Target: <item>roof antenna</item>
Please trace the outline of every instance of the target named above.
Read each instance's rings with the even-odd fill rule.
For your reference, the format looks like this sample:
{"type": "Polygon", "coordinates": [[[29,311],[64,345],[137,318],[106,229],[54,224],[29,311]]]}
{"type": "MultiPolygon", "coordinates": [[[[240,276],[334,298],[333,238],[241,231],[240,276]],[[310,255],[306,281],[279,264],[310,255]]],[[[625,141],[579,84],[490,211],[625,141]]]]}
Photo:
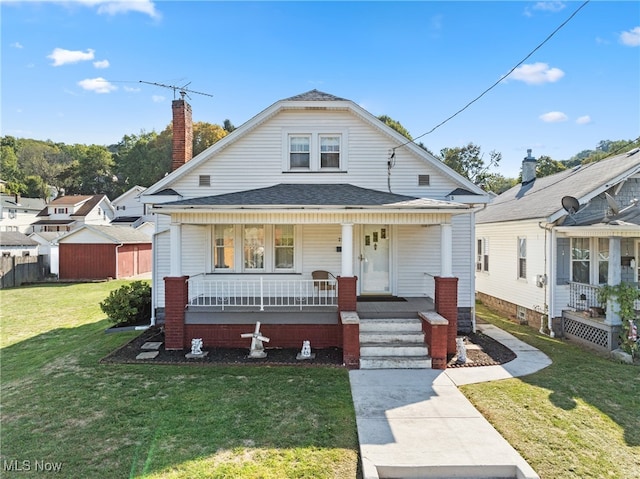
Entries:
{"type": "Polygon", "coordinates": [[[184,100],[185,96],[190,99],[189,95],[186,93],[192,93],[206,96],[213,97],[213,95],[188,89],[186,87],[190,85],[191,81],[183,86],[168,85],[160,83],[154,82],[150,82],[141,80],[138,82],[157,86],[172,89],[174,93],[174,101],[176,98],[176,91],[180,94],[182,100],[184,100]]]}

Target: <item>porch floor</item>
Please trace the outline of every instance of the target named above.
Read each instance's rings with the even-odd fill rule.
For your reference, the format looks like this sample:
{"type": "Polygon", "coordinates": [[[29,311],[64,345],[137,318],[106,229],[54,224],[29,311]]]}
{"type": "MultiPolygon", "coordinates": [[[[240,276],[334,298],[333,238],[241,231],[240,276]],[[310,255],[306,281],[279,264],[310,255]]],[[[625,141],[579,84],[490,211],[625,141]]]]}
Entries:
{"type": "Polygon", "coordinates": [[[357,301],[356,311],[361,318],[366,318],[373,319],[378,318],[382,319],[410,317],[417,317],[419,312],[435,311],[435,306],[433,300],[427,297],[404,297],[405,301],[357,301]]]}

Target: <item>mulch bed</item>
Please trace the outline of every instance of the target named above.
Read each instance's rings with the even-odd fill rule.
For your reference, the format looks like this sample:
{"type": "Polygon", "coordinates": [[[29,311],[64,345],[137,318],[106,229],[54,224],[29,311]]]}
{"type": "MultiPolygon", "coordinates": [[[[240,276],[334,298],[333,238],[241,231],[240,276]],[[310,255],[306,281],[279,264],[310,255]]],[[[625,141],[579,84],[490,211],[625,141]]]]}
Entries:
{"type": "MultiPolygon", "coordinates": [[[[209,353],[204,358],[188,359],[184,356],[191,351],[187,349],[180,351],[169,351],[164,348],[164,334],[161,328],[156,326],[148,329],[132,340],[102,359],[101,363],[158,364],[236,365],[261,365],[272,366],[283,365],[307,367],[319,366],[326,367],[343,367],[342,356],[342,349],[338,348],[320,349],[311,349],[316,358],[305,360],[297,360],[296,357],[301,349],[288,349],[266,348],[267,357],[263,359],[248,358],[249,348],[202,348],[209,353]],[[146,342],[162,342],[157,356],[152,359],[135,359],[142,351],[141,346],[146,342]]],[[[472,367],[504,364],[517,356],[502,344],[481,333],[472,333],[464,337],[467,345],[467,363],[459,364],[456,357],[451,358],[447,367],[472,367]]]]}

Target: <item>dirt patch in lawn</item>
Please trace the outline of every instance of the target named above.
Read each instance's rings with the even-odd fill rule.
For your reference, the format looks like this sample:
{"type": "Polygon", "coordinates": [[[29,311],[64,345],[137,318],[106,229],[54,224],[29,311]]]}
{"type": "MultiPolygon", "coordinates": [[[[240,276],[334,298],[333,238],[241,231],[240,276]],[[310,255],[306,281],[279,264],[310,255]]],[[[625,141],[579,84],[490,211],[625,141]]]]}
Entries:
{"type": "MultiPolygon", "coordinates": [[[[138,336],[102,359],[101,363],[133,363],[170,364],[223,365],[283,365],[307,367],[317,366],[330,367],[343,367],[342,352],[341,348],[311,349],[316,358],[305,360],[297,360],[296,356],[300,353],[300,349],[276,348],[266,348],[267,357],[263,359],[248,358],[249,348],[202,348],[208,353],[205,357],[196,359],[188,359],[185,355],[191,351],[187,349],[181,351],[165,350],[164,345],[164,332],[160,327],[156,326],[144,331],[138,336]],[[161,342],[157,356],[151,359],[136,359],[139,354],[144,351],[141,346],[148,342],[161,342]]],[[[504,345],[481,333],[471,333],[465,336],[467,362],[463,364],[459,363],[456,356],[452,357],[446,367],[472,367],[496,365],[503,364],[514,359],[516,355],[504,345]]]]}

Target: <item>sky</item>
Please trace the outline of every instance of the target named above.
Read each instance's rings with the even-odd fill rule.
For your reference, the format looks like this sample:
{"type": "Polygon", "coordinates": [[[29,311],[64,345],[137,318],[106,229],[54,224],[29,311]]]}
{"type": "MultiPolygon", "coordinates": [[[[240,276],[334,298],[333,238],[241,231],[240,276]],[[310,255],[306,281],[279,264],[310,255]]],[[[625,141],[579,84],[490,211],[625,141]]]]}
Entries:
{"type": "Polygon", "coordinates": [[[544,155],[562,161],[605,140],[634,140],[640,136],[640,2],[634,1],[476,1],[354,1],[110,1],[106,0],[48,1],[0,0],[1,44],[0,135],[75,144],[114,145],[125,136],[163,130],[170,122],[174,89],[148,83],[189,88],[194,120],[222,125],[227,118],[236,128],[279,100],[315,89],[355,102],[375,116],[386,115],[401,123],[411,135],[434,153],[472,143],[479,146],[487,161],[492,150],[503,154],[498,172],[507,177],[517,177],[528,148],[536,158],[544,155]]]}

